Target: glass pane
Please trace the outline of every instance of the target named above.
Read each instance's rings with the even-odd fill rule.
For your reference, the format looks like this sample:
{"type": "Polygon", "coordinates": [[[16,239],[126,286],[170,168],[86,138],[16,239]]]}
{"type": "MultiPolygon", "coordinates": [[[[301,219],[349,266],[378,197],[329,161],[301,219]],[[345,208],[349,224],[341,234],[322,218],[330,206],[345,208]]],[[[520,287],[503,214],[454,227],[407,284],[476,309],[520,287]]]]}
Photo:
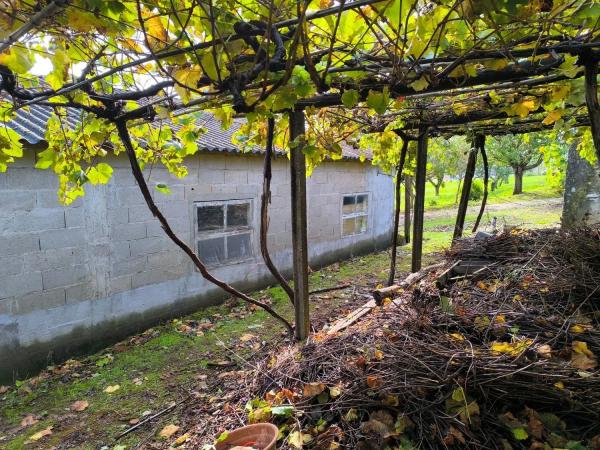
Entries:
{"type": "Polygon", "coordinates": [[[250,257],[252,254],[251,249],[250,238],[250,234],[249,233],[245,234],[227,236],[228,258],[229,260],[240,259],[244,259],[250,257]]]}
{"type": "Polygon", "coordinates": [[[355,196],[344,196],[343,199],[343,208],[342,212],[344,215],[347,214],[351,214],[355,212],[355,208],[356,198],[355,196]]]}
{"type": "Polygon", "coordinates": [[[198,231],[216,230],[224,228],[224,205],[219,205],[217,206],[197,206],[198,231]]]}
{"type": "Polygon", "coordinates": [[[229,204],[227,207],[227,224],[228,228],[244,227],[249,225],[249,213],[250,209],[249,207],[249,203],[243,203],[241,204],[229,204]]]}
{"type": "Polygon", "coordinates": [[[343,220],[343,227],[342,234],[345,235],[351,235],[355,233],[355,219],[353,218],[348,218],[343,220]]]}
{"type": "Polygon", "coordinates": [[[223,237],[209,239],[203,240],[198,241],[198,253],[200,258],[205,264],[209,265],[222,264],[225,260],[225,254],[224,249],[225,241],[223,237]]]}
{"type": "Polygon", "coordinates": [[[357,198],[357,204],[356,211],[359,212],[365,212],[367,211],[368,203],[368,197],[365,193],[365,195],[358,195],[357,198]]]}
{"type": "Polygon", "coordinates": [[[367,228],[367,216],[360,216],[356,217],[356,222],[355,233],[362,233],[366,232],[367,228]]]}

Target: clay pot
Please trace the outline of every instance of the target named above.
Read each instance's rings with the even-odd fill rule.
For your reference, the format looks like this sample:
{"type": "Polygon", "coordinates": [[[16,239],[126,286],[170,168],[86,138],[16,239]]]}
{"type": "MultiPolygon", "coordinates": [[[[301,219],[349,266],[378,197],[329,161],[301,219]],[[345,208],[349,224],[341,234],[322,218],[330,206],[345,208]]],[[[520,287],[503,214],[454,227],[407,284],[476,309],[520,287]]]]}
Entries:
{"type": "Polygon", "coordinates": [[[278,429],[275,425],[268,423],[259,423],[239,428],[234,430],[229,433],[226,439],[216,444],[216,450],[228,450],[233,447],[238,446],[242,446],[253,447],[260,450],[275,450],[278,433],[278,429]]]}

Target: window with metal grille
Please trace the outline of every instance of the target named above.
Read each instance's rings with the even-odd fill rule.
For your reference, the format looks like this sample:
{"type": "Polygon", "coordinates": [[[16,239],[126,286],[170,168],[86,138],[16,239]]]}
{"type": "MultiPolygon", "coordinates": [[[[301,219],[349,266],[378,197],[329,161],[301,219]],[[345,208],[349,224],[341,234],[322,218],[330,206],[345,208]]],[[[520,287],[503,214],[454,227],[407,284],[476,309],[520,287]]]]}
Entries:
{"type": "Polygon", "coordinates": [[[368,223],[368,194],[364,193],[360,194],[344,195],[342,203],[342,236],[348,236],[365,233],[367,231],[368,223]]]}
{"type": "Polygon", "coordinates": [[[211,266],[220,265],[242,261],[252,257],[252,239],[251,200],[229,200],[231,201],[200,202],[196,203],[196,232],[198,255],[204,263],[211,266]]]}

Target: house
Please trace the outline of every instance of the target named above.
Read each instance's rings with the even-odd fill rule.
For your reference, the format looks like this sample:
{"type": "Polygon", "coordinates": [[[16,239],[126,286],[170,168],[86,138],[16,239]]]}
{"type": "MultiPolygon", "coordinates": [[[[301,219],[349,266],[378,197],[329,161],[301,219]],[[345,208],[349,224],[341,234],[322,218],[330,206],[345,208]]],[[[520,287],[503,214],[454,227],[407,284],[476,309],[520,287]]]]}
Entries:
{"type": "MultiPolygon", "coordinates": [[[[125,155],[109,157],[115,173],[108,185],[87,187],[85,197],[64,208],[57,200],[57,183],[55,173],[34,169],[35,149],[44,148],[44,132],[49,113],[44,107],[32,106],[29,112],[19,111],[17,119],[7,124],[20,134],[29,149],[24,157],[0,175],[0,379],[23,377],[51,361],[62,359],[74,353],[96,349],[165,319],[190,312],[222,300],[224,293],[201,277],[183,252],[170,241],[149,211],[132,175],[125,155]]],[[[189,174],[184,180],[173,177],[166,170],[153,168],[152,182],[165,182],[170,188],[172,195],[155,194],[158,204],[178,234],[195,248],[216,276],[246,291],[264,287],[273,281],[261,258],[258,232],[263,158],[258,151],[243,154],[231,143],[231,135],[241,125],[237,121],[228,131],[222,131],[219,123],[210,118],[205,125],[209,130],[200,141],[201,151],[187,162],[189,174]]],[[[368,162],[361,162],[351,148],[342,160],[326,162],[314,170],[307,183],[308,224],[310,265],[314,268],[355,255],[387,247],[391,240],[394,201],[392,179],[368,162]]],[[[290,177],[288,159],[280,156],[273,161],[272,202],[270,208],[269,248],[275,264],[286,274],[291,272],[290,177]]]]}

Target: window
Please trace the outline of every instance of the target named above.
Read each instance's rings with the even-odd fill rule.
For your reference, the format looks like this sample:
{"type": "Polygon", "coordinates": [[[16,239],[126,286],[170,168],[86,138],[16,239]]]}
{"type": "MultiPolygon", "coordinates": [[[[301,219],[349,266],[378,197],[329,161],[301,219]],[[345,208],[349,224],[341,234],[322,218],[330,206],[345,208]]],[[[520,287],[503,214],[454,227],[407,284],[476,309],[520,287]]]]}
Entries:
{"type": "Polygon", "coordinates": [[[359,234],[363,233],[367,231],[368,211],[368,194],[353,194],[343,196],[342,211],[342,235],[347,236],[359,234]]]}
{"type": "Polygon", "coordinates": [[[245,260],[252,257],[251,237],[252,233],[251,222],[251,200],[233,200],[221,202],[202,202],[196,203],[197,237],[197,248],[200,259],[207,265],[220,265],[245,260]]]}

